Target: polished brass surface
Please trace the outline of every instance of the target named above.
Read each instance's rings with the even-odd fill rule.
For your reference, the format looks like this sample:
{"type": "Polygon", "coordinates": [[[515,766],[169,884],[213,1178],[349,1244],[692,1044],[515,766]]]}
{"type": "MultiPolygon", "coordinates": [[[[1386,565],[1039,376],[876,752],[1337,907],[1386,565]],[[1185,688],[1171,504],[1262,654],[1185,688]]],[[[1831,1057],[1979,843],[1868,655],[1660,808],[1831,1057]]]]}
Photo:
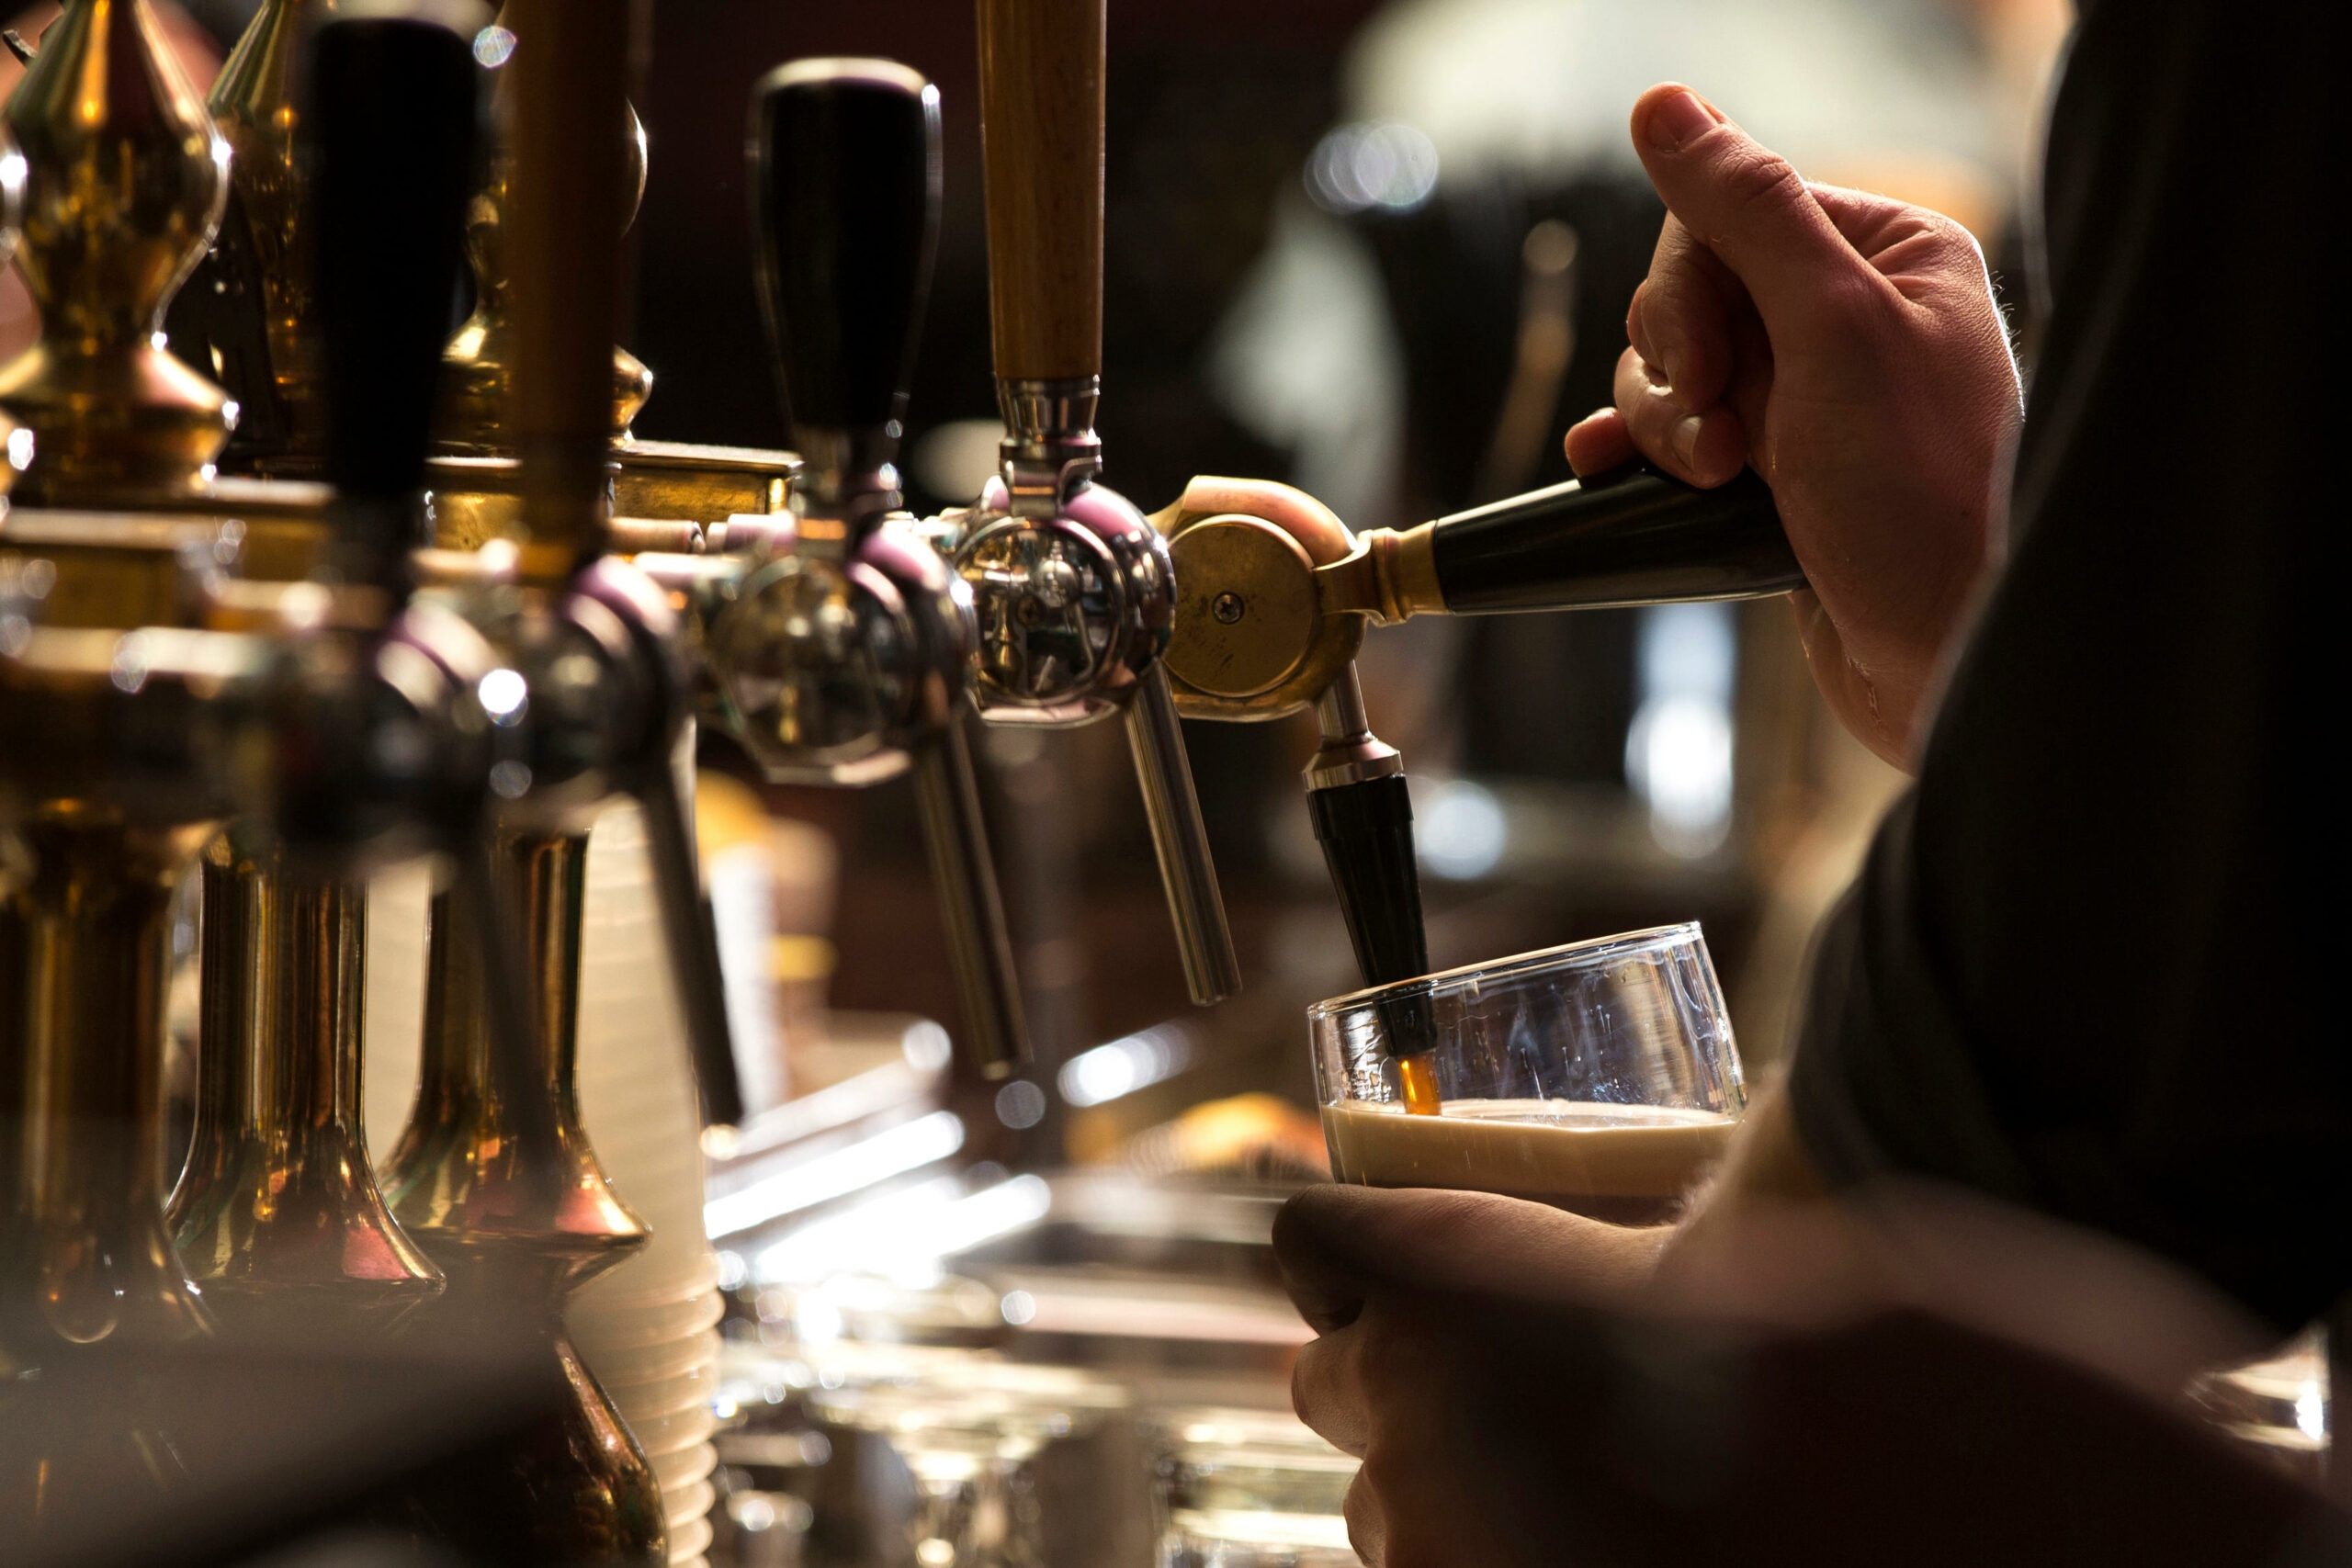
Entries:
{"type": "Polygon", "coordinates": [[[306,32],[334,0],[264,0],[216,79],[208,105],[217,130],[232,150],[232,191],[223,223],[241,226],[260,297],[268,386],[283,451],[269,457],[274,470],[314,473],[322,461],[324,434],[320,333],[303,216],[305,184],[295,154],[300,124],[297,73],[306,32]]]}
{"type": "Polygon", "coordinates": [[[622,516],[716,523],[737,514],[779,514],[786,512],[788,481],[801,465],[797,455],[786,451],[631,439],[616,449],[621,466],[615,480],[616,511],[622,516]]]}
{"type": "MultiPolygon", "coordinates": [[[[490,163],[488,179],[468,211],[467,251],[476,282],[476,307],[445,350],[443,389],[435,423],[438,439],[452,453],[484,456],[514,452],[517,440],[512,408],[514,335],[507,235],[511,224],[514,160],[511,144],[502,146],[490,163]]],[[[628,441],[631,423],[651,393],[653,373],[623,348],[611,348],[609,435],[616,444],[628,441]]],[[[625,231],[643,194],[647,152],[646,132],[633,107],[626,105],[622,185],[628,194],[618,231],[625,231]]],[[[514,73],[502,62],[492,102],[503,132],[514,125],[514,73]]]]}
{"type": "Polygon", "coordinates": [[[1395,625],[1419,615],[1451,614],[1438,580],[1434,557],[1434,522],[1404,530],[1374,529],[1361,536],[1354,555],[1317,570],[1317,581],[1324,615],[1363,614],[1375,625],[1395,625]]]}
{"type": "Polygon", "coordinates": [[[205,822],[132,822],[97,800],[51,800],[21,817],[15,830],[27,867],[9,898],[9,923],[17,936],[22,985],[6,996],[0,1043],[14,1049],[0,1098],[13,1102],[14,1238],[0,1264],[0,1363],[20,1373],[96,1342],[177,1342],[212,1333],[212,1320],[175,1258],[163,1212],[160,1106],[166,933],[173,890],[182,865],[212,829],[205,822]]]}
{"type": "MultiPolygon", "coordinates": [[[[611,551],[627,555],[648,548],[693,554],[692,536],[675,527],[719,524],[730,516],[783,514],[786,509],[786,488],[800,461],[792,452],[633,440],[614,448],[608,467],[613,507],[611,551]],[[671,532],[632,525],[673,525],[671,532]]],[[[443,549],[477,549],[495,539],[523,544],[528,536],[523,513],[521,465],[513,457],[442,455],[429,462],[435,545],[443,549]]]]}
{"type": "Polygon", "coordinates": [[[1151,520],[1168,538],[1179,592],[1170,643],[1164,657],[1177,709],[1187,716],[1246,721],[1275,719],[1308,707],[1349,667],[1361,645],[1366,623],[1364,615],[1335,612],[1327,589],[1328,574],[1363,551],[1358,541],[1329,510],[1298,490],[1267,481],[1206,477],[1193,479],[1181,498],[1151,520]]]}
{"type": "Polygon", "coordinates": [[[52,627],[124,628],[192,624],[198,616],[204,572],[237,562],[245,535],[242,525],[211,518],[17,508],[0,520],[0,554],[48,564],[49,585],[40,604],[38,624],[52,627]]]}
{"type": "Polygon", "coordinates": [[[416,1314],[412,1333],[467,1334],[484,1325],[535,1326],[570,1394],[564,1416],[529,1442],[503,1446],[487,1473],[458,1479],[440,1526],[454,1546],[496,1548],[493,1560],[560,1562],[664,1562],[660,1487],[641,1452],[571,1343],[561,1315],[570,1292],[624,1259],[645,1241],[644,1228],[610,1188],[580,1124],[574,1084],[578,984],[587,846],[585,832],[503,832],[495,858],[506,905],[526,927],[536,1022],[527,1082],[495,1060],[483,1002],[484,942],[460,926],[461,905],[447,893],[433,901],[424,1046],[417,1101],[409,1124],[386,1165],[385,1186],[399,1221],[449,1277],[448,1292],[416,1314]]]}
{"type": "Polygon", "coordinates": [[[1315,632],[1317,614],[1311,559],[1286,534],[1260,519],[1223,514],[1186,528],[1170,546],[1180,588],[1165,660],[1171,674],[1201,692],[1236,698],[1252,697],[1273,687],[1296,670],[1315,632]]]}
{"type": "MultiPolygon", "coordinates": [[[[209,1338],[214,1322],[181,1270],[161,1211],[161,1087],[166,931],[175,871],[206,828],[176,823],[130,824],[94,801],[52,801],[18,821],[0,857],[16,867],[0,874],[0,1424],[25,1420],[11,1405],[40,1386],[43,1371],[64,1371],[98,1350],[165,1348],[209,1338]]],[[[0,1467],[0,1517],[36,1529],[57,1510],[126,1506],[168,1492],[184,1471],[167,1390],[151,1377],[123,1387],[103,1441],[17,1427],[14,1463],[0,1467]]]]}
{"type": "Polygon", "coordinates": [[[228,152],[163,38],[148,0],[74,0],[46,34],[40,53],[0,114],[25,154],[26,204],[19,262],[43,321],[40,340],[0,370],[0,408],[35,434],[35,451],[18,488],[19,499],[48,504],[113,504],[198,491],[234,419],[234,406],[220,389],[175,359],[156,343],[164,305],[204,250],[224,201],[228,152]]]}
{"type": "Polygon", "coordinates": [[[229,1332],[281,1333],[385,1327],[442,1290],[441,1272],[391,1220],[369,1165],[359,1119],[365,957],[365,885],[288,871],[268,848],[243,848],[227,835],[209,845],[203,863],[202,998],[198,1099],[190,1157],[168,1206],[182,1261],[229,1332]]]}

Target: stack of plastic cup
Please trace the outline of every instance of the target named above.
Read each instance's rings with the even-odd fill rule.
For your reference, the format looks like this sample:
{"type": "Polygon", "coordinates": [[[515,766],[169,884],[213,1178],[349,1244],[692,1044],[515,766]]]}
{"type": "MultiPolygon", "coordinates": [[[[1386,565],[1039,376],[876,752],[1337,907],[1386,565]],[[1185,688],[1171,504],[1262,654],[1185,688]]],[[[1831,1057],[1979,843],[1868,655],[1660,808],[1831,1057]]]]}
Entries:
{"type": "Polygon", "coordinates": [[[585,1286],[573,1299],[568,1321],[582,1355],[636,1436],[662,1487],[672,1563],[700,1565],[711,1538],[713,1398],[718,1390],[720,1300],[716,1261],[703,1231],[704,1174],[694,1080],[647,858],[642,816],[634,806],[615,806],[599,819],[591,840],[579,1015],[578,1093],[586,1133],[614,1186],[652,1234],[650,1243],[628,1262],[585,1286]]]}

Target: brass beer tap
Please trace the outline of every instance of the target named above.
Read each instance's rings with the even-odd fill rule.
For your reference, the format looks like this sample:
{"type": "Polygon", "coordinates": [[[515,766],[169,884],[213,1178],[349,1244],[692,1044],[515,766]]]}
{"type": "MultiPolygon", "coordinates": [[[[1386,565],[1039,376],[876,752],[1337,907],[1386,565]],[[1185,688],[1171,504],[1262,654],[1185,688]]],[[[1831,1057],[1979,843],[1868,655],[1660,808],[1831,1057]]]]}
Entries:
{"type": "MultiPolygon", "coordinates": [[[[1262,481],[1201,477],[1153,521],[1167,536],[1182,593],[1166,660],[1179,709],[1196,717],[1249,722],[1275,719],[1314,705],[1323,742],[1305,770],[1311,814],[1366,986],[1388,985],[1427,972],[1428,961],[1402,757],[1372,734],[1353,659],[1367,630],[1422,615],[1492,614],[1770,596],[1804,585],[1768,489],[1752,471],[1714,491],[1701,491],[1639,466],[1528,493],[1407,529],[1352,534],[1328,508],[1292,487],[1262,481]]],[[[1383,1019],[1408,1111],[1438,1110],[1428,1016],[1409,995],[1388,1004],[1383,1019]]]]}

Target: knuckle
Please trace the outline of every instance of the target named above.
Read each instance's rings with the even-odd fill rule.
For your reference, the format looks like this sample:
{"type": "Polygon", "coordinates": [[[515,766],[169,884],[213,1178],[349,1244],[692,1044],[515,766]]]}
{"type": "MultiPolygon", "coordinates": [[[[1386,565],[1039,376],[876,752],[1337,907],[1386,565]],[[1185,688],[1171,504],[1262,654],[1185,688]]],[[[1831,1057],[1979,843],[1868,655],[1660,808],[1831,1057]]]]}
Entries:
{"type": "Polygon", "coordinates": [[[1770,212],[1786,209],[1805,197],[1807,188],[1794,167],[1786,158],[1762,148],[1747,148],[1724,159],[1718,180],[1727,197],[1743,212],[1770,212]]]}

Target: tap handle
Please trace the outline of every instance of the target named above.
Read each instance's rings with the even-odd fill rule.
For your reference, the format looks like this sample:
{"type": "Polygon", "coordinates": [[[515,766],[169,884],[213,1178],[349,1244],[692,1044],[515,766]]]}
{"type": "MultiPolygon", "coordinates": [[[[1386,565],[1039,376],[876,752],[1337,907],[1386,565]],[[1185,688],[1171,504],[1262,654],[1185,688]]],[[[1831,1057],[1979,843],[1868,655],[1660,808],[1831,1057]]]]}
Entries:
{"type": "Polygon", "coordinates": [[[557,580],[603,551],[608,513],[615,342],[621,304],[621,235],[636,197],[630,166],[638,150],[626,93],[633,0],[506,0],[501,21],[519,40],[501,75],[510,111],[503,116],[509,171],[502,240],[512,337],[511,415],[521,480],[527,575],[557,580]]]}
{"type": "Polygon", "coordinates": [[[424,483],[433,400],[442,348],[449,335],[480,121],[479,74],[467,38],[432,19],[379,14],[327,22],[316,34],[309,72],[310,111],[300,118],[315,169],[310,212],[328,398],[327,472],[341,499],[334,525],[335,566],[346,581],[391,584],[418,540],[416,498],[424,483]]]}
{"type": "Polygon", "coordinates": [[[941,122],[937,89],[910,67],[884,60],[818,58],[782,64],[755,85],[752,99],[749,157],[760,288],[787,416],[805,456],[822,462],[834,432],[870,443],[869,450],[842,457],[887,464],[896,446],[937,242],[942,183],[941,122]]]}
{"type": "Polygon", "coordinates": [[[967,1025],[969,1059],[987,1078],[1001,1078],[1031,1057],[1017,976],[963,729],[952,720],[913,757],[917,795],[935,886],[946,928],[967,1025]]]}
{"type": "Polygon", "coordinates": [[[1181,957],[1193,1000],[1203,1007],[1222,1001],[1242,988],[1239,967],[1165,663],[1156,660],[1143,674],[1124,715],[1181,957]]]}
{"type": "Polygon", "coordinates": [[[1430,527],[1434,572],[1446,613],[1468,615],[1766,596],[1804,587],[1805,577],[1789,544],[1770,488],[1751,469],[1716,489],[1699,490],[1642,464],[1631,464],[1605,474],[1555,486],[1436,520],[1430,527]]]}
{"type": "Polygon", "coordinates": [[[980,97],[995,367],[1000,382],[1069,380],[1099,377],[1101,366],[1103,231],[1106,0],[978,0],[980,97]]]}

